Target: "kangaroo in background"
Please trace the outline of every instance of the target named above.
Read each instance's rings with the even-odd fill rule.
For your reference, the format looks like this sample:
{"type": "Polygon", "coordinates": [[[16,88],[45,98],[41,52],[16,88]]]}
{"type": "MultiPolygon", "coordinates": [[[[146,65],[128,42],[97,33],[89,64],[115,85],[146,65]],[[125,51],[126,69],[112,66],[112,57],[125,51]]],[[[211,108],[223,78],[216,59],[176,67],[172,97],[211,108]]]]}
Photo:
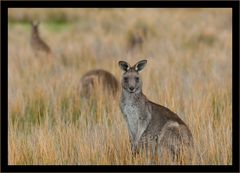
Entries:
{"type": "Polygon", "coordinates": [[[110,94],[114,96],[118,93],[119,89],[119,83],[115,76],[109,72],[101,69],[95,69],[97,70],[93,70],[89,71],[82,76],[80,86],[80,90],[81,96],[88,97],[89,97],[97,90],[101,88],[99,88],[100,84],[106,94],[110,94]]]}
{"type": "Polygon", "coordinates": [[[121,82],[122,87],[122,91],[120,105],[121,112],[122,112],[127,123],[131,143],[132,151],[134,155],[139,152],[139,149],[145,149],[156,155],[160,156],[162,151],[167,151],[174,156],[178,155],[185,146],[187,149],[193,145],[193,138],[191,133],[189,129],[185,123],[179,118],[177,114],[165,107],[152,102],[142,93],[142,81],[139,73],[145,66],[148,60],[142,60],[137,63],[133,66],[130,66],[127,62],[123,61],[119,61],[120,68],[124,71],[121,82]]]}
{"type": "Polygon", "coordinates": [[[47,53],[47,54],[51,53],[51,49],[50,48],[41,38],[39,32],[38,27],[40,23],[39,21],[31,21],[32,30],[30,42],[32,48],[35,54],[36,55],[37,55],[41,52],[47,53]]]}
{"type": "Polygon", "coordinates": [[[130,34],[128,41],[129,41],[128,45],[129,43],[129,49],[132,50],[133,50],[138,47],[141,48],[142,48],[142,47],[144,40],[142,34],[139,32],[134,32],[136,33],[131,33],[131,36],[130,34]]]}

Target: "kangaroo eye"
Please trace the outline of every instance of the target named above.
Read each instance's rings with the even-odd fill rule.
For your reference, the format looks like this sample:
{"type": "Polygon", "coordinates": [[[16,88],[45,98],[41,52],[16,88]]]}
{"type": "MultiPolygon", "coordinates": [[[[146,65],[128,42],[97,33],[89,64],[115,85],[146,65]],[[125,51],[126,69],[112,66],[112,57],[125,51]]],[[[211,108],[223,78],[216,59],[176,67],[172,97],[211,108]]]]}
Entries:
{"type": "Polygon", "coordinates": [[[138,81],[139,81],[139,77],[136,77],[135,80],[138,81]]]}
{"type": "Polygon", "coordinates": [[[128,81],[128,77],[124,77],[124,82],[127,82],[128,81]]]}

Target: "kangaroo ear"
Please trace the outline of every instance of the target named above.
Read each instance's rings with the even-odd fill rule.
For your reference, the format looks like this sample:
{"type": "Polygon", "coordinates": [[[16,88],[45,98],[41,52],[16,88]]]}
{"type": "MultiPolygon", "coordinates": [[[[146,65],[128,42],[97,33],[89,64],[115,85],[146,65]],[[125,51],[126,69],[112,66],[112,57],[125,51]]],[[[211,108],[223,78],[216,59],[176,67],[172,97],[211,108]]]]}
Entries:
{"type": "Polygon", "coordinates": [[[123,61],[119,61],[119,65],[122,70],[126,72],[130,69],[130,66],[127,62],[123,61]]]}
{"type": "Polygon", "coordinates": [[[142,70],[145,66],[147,64],[147,60],[142,60],[140,61],[134,65],[134,70],[138,72],[142,70]]]}

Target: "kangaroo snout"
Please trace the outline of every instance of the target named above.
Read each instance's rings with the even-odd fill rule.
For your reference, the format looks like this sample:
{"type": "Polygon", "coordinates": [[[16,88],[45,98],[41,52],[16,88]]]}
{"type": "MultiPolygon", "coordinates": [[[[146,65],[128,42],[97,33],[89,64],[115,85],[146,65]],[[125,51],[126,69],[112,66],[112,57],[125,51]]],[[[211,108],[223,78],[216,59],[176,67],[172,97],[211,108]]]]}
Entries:
{"type": "Polygon", "coordinates": [[[129,88],[132,92],[134,89],[134,87],[129,87],[129,88]]]}
{"type": "Polygon", "coordinates": [[[134,91],[135,88],[131,86],[130,85],[129,89],[131,92],[134,91]]]}

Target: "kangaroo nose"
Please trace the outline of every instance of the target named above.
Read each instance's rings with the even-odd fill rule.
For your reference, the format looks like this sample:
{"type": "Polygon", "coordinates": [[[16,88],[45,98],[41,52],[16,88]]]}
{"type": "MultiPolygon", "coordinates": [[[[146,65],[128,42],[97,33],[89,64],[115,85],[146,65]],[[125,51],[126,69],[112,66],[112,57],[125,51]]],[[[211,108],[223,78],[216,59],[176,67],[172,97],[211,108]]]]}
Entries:
{"type": "Polygon", "coordinates": [[[134,89],[134,87],[129,87],[129,88],[132,92],[134,89]]]}

